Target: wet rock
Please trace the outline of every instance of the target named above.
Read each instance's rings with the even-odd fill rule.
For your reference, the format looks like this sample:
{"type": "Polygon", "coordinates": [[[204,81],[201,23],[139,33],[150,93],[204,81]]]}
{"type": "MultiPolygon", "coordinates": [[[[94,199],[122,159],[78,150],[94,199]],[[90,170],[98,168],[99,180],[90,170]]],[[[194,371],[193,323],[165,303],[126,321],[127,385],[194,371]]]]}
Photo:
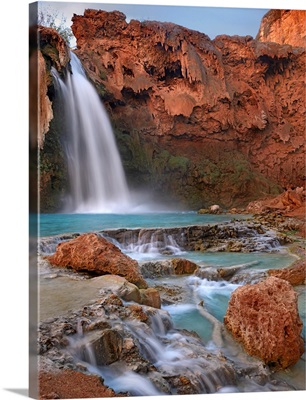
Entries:
{"type": "Polygon", "coordinates": [[[203,279],[214,281],[226,280],[235,283],[254,283],[262,279],[267,277],[266,271],[262,271],[254,273],[254,271],[248,273],[248,268],[249,268],[259,263],[255,261],[247,263],[241,264],[226,267],[224,266],[216,267],[204,266],[206,267],[201,267],[196,271],[194,275],[203,279]]]}
{"type": "Polygon", "coordinates": [[[141,304],[152,307],[157,308],[161,308],[161,300],[160,295],[157,289],[153,288],[149,288],[145,289],[140,289],[141,301],[140,299],[141,304]]]}
{"type": "Polygon", "coordinates": [[[155,278],[163,276],[173,275],[173,268],[171,263],[170,260],[164,260],[162,261],[155,261],[145,262],[141,264],[140,265],[140,270],[144,278],[155,278]]]}
{"type": "MultiPolygon", "coordinates": [[[[145,238],[147,244],[157,242],[160,248],[163,249],[167,247],[167,238],[171,237],[176,244],[179,250],[196,251],[239,251],[243,252],[264,251],[270,251],[274,248],[280,245],[279,238],[276,233],[270,228],[268,233],[259,220],[239,221],[234,221],[218,224],[210,225],[196,225],[180,227],[152,229],[154,228],[142,229],[127,229],[109,230],[101,231],[101,233],[119,242],[122,248],[129,248],[129,246],[138,246],[144,243],[143,240],[145,238]]],[[[142,273],[147,277],[161,276],[169,274],[171,270],[171,265],[169,261],[161,264],[151,263],[143,263],[140,268],[142,273]]]]}
{"type": "Polygon", "coordinates": [[[98,319],[92,322],[87,323],[81,326],[84,332],[88,332],[94,330],[101,330],[110,329],[111,327],[111,326],[105,319],[105,318],[98,319]]]}
{"type": "Polygon", "coordinates": [[[123,344],[123,350],[125,351],[129,351],[135,347],[135,344],[132,338],[125,338],[123,344]]]}
{"type": "Polygon", "coordinates": [[[246,263],[232,266],[228,267],[225,267],[217,268],[217,272],[220,278],[227,280],[233,277],[236,273],[251,267],[258,264],[257,260],[252,262],[246,263]]]}
{"type": "Polygon", "coordinates": [[[230,252],[241,252],[241,251],[243,247],[243,243],[239,241],[229,241],[227,246],[226,250],[230,252]]]}
{"type": "Polygon", "coordinates": [[[227,251],[227,249],[228,245],[226,244],[219,245],[210,247],[202,244],[200,246],[196,246],[195,249],[195,251],[207,251],[212,253],[219,252],[223,252],[227,251]]]}
{"type": "Polygon", "coordinates": [[[160,308],[161,304],[160,296],[158,290],[153,288],[140,289],[135,285],[129,282],[124,278],[117,275],[106,275],[101,277],[96,278],[101,286],[101,291],[105,293],[113,293],[119,297],[123,300],[127,302],[133,302],[157,308],[160,308]]]}
{"type": "Polygon", "coordinates": [[[84,339],[84,343],[83,347],[80,343],[80,353],[83,360],[88,362],[92,362],[91,353],[88,353],[88,348],[90,347],[93,354],[94,354],[97,365],[108,365],[118,360],[120,356],[123,346],[123,339],[119,333],[115,330],[110,329],[106,329],[101,331],[95,331],[88,333],[84,339]]]}
{"type": "Polygon", "coordinates": [[[195,272],[195,276],[202,278],[200,279],[205,279],[210,280],[217,281],[223,278],[221,276],[219,273],[217,268],[208,266],[206,267],[201,267],[195,272]]]}
{"type": "Polygon", "coordinates": [[[98,275],[111,274],[123,276],[130,282],[141,288],[146,288],[147,284],[138,270],[138,263],[121,252],[121,250],[101,236],[93,233],[87,233],[66,242],[62,242],[57,246],[55,254],[46,257],[51,264],[57,266],[71,268],[77,271],[84,271],[98,275]]]}
{"type": "Polygon", "coordinates": [[[187,394],[191,394],[197,391],[197,388],[195,387],[194,386],[189,378],[185,376],[178,376],[180,377],[176,377],[171,380],[172,385],[176,387],[177,389],[177,393],[181,395],[187,394]]]}
{"type": "Polygon", "coordinates": [[[171,264],[173,268],[175,275],[179,275],[192,274],[197,270],[198,266],[198,265],[193,262],[192,262],[189,260],[180,258],[176,258],[171,260],[171,264]]]}
{"type": "Polygon", "coordinates": [[[161,374],[156,371],[153,371],[148,374],[148,377],[152,383],[157,387],[160,392],[168,394],[171,394],[171,387],[167,381],[167,380],[163,378],[161,374]]]}
{"type": "Polygon", "coordinates": [[[273,277],[269,277],[265,281],[252,285],[246,285],[239,288],[234,291],[231,296],[224,320],[224,324],[236,340],[242,343],[247,353],[251,355],[259,358],[271,367],[277,369],[284,369],[296,363],[304,352],[304,342],[301,333],[303,324],[298,313],[297,302],[297,295],[289,283],[281,279],[273,277]]]}
{"type": "Polygon", "coordinates": [[[158,285],[154,287],[159,291],[161,298],[162,303],[167,305],[171,304],[175,304],[178,302],[182,301],[183,295],[184,295],[184,291],[182,287],[177,286],[173,285],[169,286],[163,285],[164,286],[158,285]]]}
{"type": "MultiPolygon", "coordinates": [[[[163,374],[179,394],[216,393],[222,386],[234,385],[236,380],[234,368],[226,361],[219,361],[216,356],[208,355],[209,354],[204,355],[200,348],[199,350],[198,356],[190,357],[185,363],[183,359],[181,364],[183,368],[178,368],[177,370],[171,365],[167,371],[162,371],[163,374]]],[[[188,351],[192,350],[188,344],[188,351]]],[[[194,347],[193,351],[197,351],[196,347],[194,347]]]]}
{"type": "Polygon", "coordinates": [[[168,260],[156,261],[142,263],[140,266],[140,270],[144,277],[149,278],[154,278],[164,276],[172,275],[176,275],[193,274],[198,267],[198,265],[186,259],[180,258],[176,258],[168,260]]]}
{"type": "Polygon", "coordinates": [[[247,271],[239,271],[241,272],[237,272],[234,276],[229,279],[230,282],[234,284],[254,284],[264,280],[268,277],[266,271],[255,271],[257,272],[252,271],[251,273],[247,271]]]}
{"type": "Polygon", "coordinates": [[[147,322],[148,320],[148,316],[144,311],[142,306],[134,304],[126,307],[130,310],[131,313],[130,314],[131,318],[136,319],[142,322],[147,322]]]}
{"type": "Polygon", "coordinates": [[[121,299],[115,294],[111,294],[105,298],[101,300],[101,306],[106,307],[109,305],[112,305],[116,307],[122,307],[123,305],[123,303],[121,299]]]}
{"type": "Polygon", "coordinates": [[[129,282],[124,278],[120,276],[116,275],[106,275],[95,279],[99,279],[99,283],[101,284],[101,289],[110,292],[114,293],[118,296],[125,301],[133,301],[141,304],[141,295],[138,287],[135,285],[129,282]]]}
{"type": "MultiPolygon", "coordinates": [[[[269,374],[261,375],[259,362],[253,363],[252,371],[248,363],[239,363],[238,367],[221,352],[207,349],[200,338],[196,333],[185,330],[175,330],[172,321],[168,312],[143,305],[133,304],[125,306],[117,295],[105,293],[102,298],[84,308],[62,317],[40,323],[40,331],[39,340],[45,342],[50,339],[49,348],[40,359],[39,364],[43,372],[53,373],[59,369],[71,371],[75,369],[84,374],[91,376],[84,361],[80,361],[80,352],[82,360],[88,360],[86,351],[90,345],[99,364],[110,362],[107,366],[108,374],[116,376],[121,375],[123,379],[128,379],[130,373],[140,373],[142,382],[146,378],[148,383],[152,382],[159,391],[166,394],[174,394],[181,393],[189,394],[214,393],[225,387],[238,386],[241,379],[246,376],[253,382],[259,374],[263,386],[269,378],[269,374]],[[74,330],[75,334],[71,336],[65,345],[60,345],[54,341],[55,336],[60,340],[66,336],[66,329],[74,330]],[[108,312],[112,306],[112,313],[108,312]]],[[[80,388],[84,388],[84,393],[79,392],[79,397],[85,397],[86,389],[80,384],[80,388]]],[[[57,391],[55,385],[51,393],[63,394],[57,391]]],[[[69,386],[73,383],[69,379],[69,386]]]]}

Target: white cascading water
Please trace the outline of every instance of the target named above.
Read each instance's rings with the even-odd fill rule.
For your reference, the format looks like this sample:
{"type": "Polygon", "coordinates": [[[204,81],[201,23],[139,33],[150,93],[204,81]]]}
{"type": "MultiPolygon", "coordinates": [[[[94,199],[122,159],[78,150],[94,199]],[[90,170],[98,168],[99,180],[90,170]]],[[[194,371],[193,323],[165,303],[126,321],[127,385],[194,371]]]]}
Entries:
{"type": "Polygon", "coordinates": [[[52,70],[53,75],[60,89],[64,103],[64,111],[66,115],[66,137],[65,150],[67,158],[70,183],[71,188],[67,206],[70,211],[82,213],[86,212],[109,213],[124,212],[130,209],[130,195],[120,157],[115,141],[113,131],[107,114],[93,86],[87,79],[81,63],[75,54],[71,52],[71,74],[67,73],[67,78],[65,82],[60,78],[56,70],[52,70]]]}
{"type": "MultiPolygon", "coordinates": [[[[131,321],[122,321],[116,320],[116,325],[128,331],[139,347],[140,353],[156,367],[158,371],[167,376],[182,376],[187,377],[199,393],[215,393],[221,388],[227,388],[232,379],[233,371],[229,365],[211,363],[204,348],[202,354],[198,353],[198,339],[191,336],[187,337],[178,331],[172,330],[173,326],[170,315],[165,311],[157,309],[149,312],[150,326],[137,320],[131,321]]],[[[78,333],[74,336],[69,337],[70,346],[69,350],[75,361],[84,363],[88,371],[103,378],[104,384],[114,389],[117,393],[128,391],[131,396],[146,396],[165,395],[149,378],[150,374],[135,373],[126,363],[119,362],[108,365],[99,365],[96,360],[95,351],[90,343],[86,341],[86,333],[83,334],[82,329],[78,329],[78,333]]]]}

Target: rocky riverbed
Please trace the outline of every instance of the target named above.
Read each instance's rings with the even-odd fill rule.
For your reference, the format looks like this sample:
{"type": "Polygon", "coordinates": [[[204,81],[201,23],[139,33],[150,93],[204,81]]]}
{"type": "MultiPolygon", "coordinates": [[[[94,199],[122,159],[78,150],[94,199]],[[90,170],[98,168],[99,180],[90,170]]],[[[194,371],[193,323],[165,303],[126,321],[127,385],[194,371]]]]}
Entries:
{"type": "MultiPolygon", "coordinates": [[[[258,218],[228,223],[165,229],[108,230],[82,235],[78,233],[40,239],[40,271],[41,305],[38,338],[40,398],[99,397],[170,394],[193,394],[229,391],[235,392],[304,389],[301,382],[290,382],[277,373],[274,364],[248,354],[220,320],[215,317],[198,295],[198,286],[204,280],[243,287],[265,284],[269,275],[272,283],[270,289],[271,293],[277,292],[284,279],[286,288],[291,293],[290,311],[295,310],[298,320],[297,297],[305,280],[305,255],[302,245],[302,238],[293,238],[292,234],[275,231],[270,221],[258,218]],[[284,244],[295,252],[297,259],[289,268],[271,272],[266,270],[254,272],[251,263],[219,268],[198,264],[174,253],[176,248],[206,253],[223,252],[275,252],[284,251],[284,244]],[[194,331],[192,324],[188,330],[176,328],[166,306],[185,306],[192,296],[195,311],[210,325],[211,339],[206,341],[194,331]],[[154,243],[162,259],[136,263],[125,252],[128,246],[141,246],[154,243]],[[112,253],[104,257],[103,268],[107,265],[108,270],[93,267],[90,256],[99,254],[103,258],[102,244],[124,258],[125,272],[118,277],[118,268],[110,262],[115,259],[112,253]],[[83,256],[74,247],[79,243],[83,248],[83,256]],[[59,254],[64,255],[65,264],[61,265],[59,254]],[[135,263],[138,271],[135,276],[135,263]],[[126,268],[132,268],[132,274],[126,268]],[[91,249],[90,242],[95,244],[91,249]]],[[[299,328],[294,332],[301,345],[293,355],[286,354],[286,363],[291,358],[296,362],[304,350],[303,339],[299,328]]],[[[281,295],[273,306],[276,320],[281,301],[281,295]]],[[[274,333],[267,328],[265,335],[270,336],[274,333]]],[[[282,351],[278,342],[276,351],[282,351]]]]}

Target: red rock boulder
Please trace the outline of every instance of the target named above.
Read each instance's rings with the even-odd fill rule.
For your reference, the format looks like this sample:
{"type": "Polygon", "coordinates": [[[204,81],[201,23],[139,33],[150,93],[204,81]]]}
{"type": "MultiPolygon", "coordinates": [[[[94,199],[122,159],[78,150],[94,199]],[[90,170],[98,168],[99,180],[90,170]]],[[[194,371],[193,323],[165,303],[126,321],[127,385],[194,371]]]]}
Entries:
{"type": "Polygon", "coordinates": [[[124,254],[113,244],[97,234],[91,233],[87,233],[69,241],[60,243],[57,247],[56,252],[51,256],[46,257],[52,265],[60,267],[69,267],[77,271],[81,271],[93,273],[97,275],[111,274],[118,275],[123,277],[140,288],[147,288],[147,284],[138,270],[138,266],[137,262],[124,254]]]}
{"type": "Polygon", "coordinates": [[[306,280],[306,261],[304,260],[299,260],[292,266],[288,268],[278,269],[271,269],[267,271],[268,275],[270,276],[274,276],[278,278],[283,279],[289,282],[292,286],[301,285],[305,284],[306,280]]]}
{"type": "Polygon", "coordinates": [[[261,200],[257,200],[252,202],[248,204],[247,208],[247,212],[256,214],[261,213],[265,211],[276,211],[281,213],[287,215],[288,212],[297,210],[302,208],[301,213],[305,214],[305,193],[302,187],[298,187],[293,190],[289,189],[279,195],[275,197],[261,200]]]}
{"type": "Polygon", "coordinates": [[[238,288],[232,294],[224,320],[225,325],[237,341],[241,342],[247,352],[251,355],[259,358],[272,368],[279,369],[283,369],[295,364],[304,352],[304,342],[302,337],[300,336],[303,324],[298,313],[297,302],[297,295],[290,284],[284,280],[273,277],[268,277],[265,281],[252,285],[246,285],[238,288]]]}

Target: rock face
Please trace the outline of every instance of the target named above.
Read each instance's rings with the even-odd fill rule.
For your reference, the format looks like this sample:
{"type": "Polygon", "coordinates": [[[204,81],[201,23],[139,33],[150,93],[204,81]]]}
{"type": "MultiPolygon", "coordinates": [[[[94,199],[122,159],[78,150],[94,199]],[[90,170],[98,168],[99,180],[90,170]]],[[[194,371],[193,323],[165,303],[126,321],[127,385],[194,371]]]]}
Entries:
{"type": "Polygon", "coordinates": [[[43,148],[44,136],[49,130],[50,122],[53,117],[52,103],[47,93],[52,81],[49,71],[52,64],[58,71],[65,69],[70,59],[68,46],[59,34],[54,29],[41,26],[31,28],[30,35],[29,86],[30,106],[29,118],[30,132],[30,141],[33,147],[37,145],[41,149],[43,148]]]}
{"type": "Polygon", "coordinates": [[[50,76],[48,75],[46,65],[42,53],[39,51],[34,51],[29,61],[29,86],[30,94],[29,92],[30,100],[29,104],[30,110],[29,114],[30,120],[30,139],[31,147],[36,148],[37,144],[39,148],[43,148],[44,136],[49,130],[50,121],[52,120],[53,114],[52,103],[47,95],[48,87],[50,84],[50,76]]]}
{"type": "Polygon", "coordinates": [[[161,308],[161,300],[159,292],[154,288],[148,288],[146,289],[140,289],[141,299],[141,304],[145,304],[144,305],[156,308],[161,308]]]}
{"type": "Polygon", "coordinates": [[[181,258],[175,258],[173,259],[157,261],[151,261],[145,262],[140,265],[140,269],[144,277],[149,278],[154,278],[163,276],[192,274],[198,269],[198,265],[194,263],[189,260],[181,258]]]}
{"type": "MultiPolygon", "coordinates": [[[[168,198],[174,197],[190,207],[200,208],[216,203],[223,207],[246,204],[266,193],[279,193],[281,187],[301,186],[303,182],[304,159],[305,81],[305,49],[287,44],[280,44],[256,40],[249,36],[219,36],[212,40],[206,35],[174,24],[151,21],[141,22],[133,20],[127,23],[123,13],[92,10],[85,10],[84,15],[74,15],[72,29],[77,41],[77,54],[107,107],[115,130],[125,169],[131,185],[146,185],[159,193],[165,193],[168,198]]],[[[286,17],[286,12],[280,14],[280,21],[286,17]]],[[[260,31],[266,31],[264,20],[260,31]]]]}
{"type": "Polygon", "coordinates": [[[261,25],[256,39],[262,42],[275,42],[281,44],[288,44],[293,46],[297,46],[305,48],[306,44],[306,10],[270,10],[262,19],[261,25]]]}
{"type": "Polygon", "coordinates": [[[117,331],[109,329],[105,329],[97,331],[93,331],[86,336],[85,344],[80,344],[80,348],[81,358],[89,363],[91,361],[87,351],[89,345],[91,347],[95,355],[95,360],[98,365],[108,365],[118,360],[122,351],[123,343],[123,339],[117,331]]]}
{"type": "MultiPolygon", "coordinates": [[[[122,229],[104,230],[100,232],[108,238],[113,239],[120,243],[121,248],[139,247],[145,243],[156,244],[156,250],[163,255],[170,238],[173,246],[174,243],[177,250],[198,251],[235,251],[249,252],[256,251],[269,251],[273,248],[280,245],[280,238],[270,232],[268,238],[265,230],[261,224],[242,220],[219,224],[210,225],[194,225],[178,227],[164,228],[148,228],[122,229]]],[[[177,274],[181,270],[183,274],[188,273],[193,273],[196,268],[195,264],[187,260],[177,259],[176,265],[171,261],[165,262],[169,267],[165,269],[173,272],[175,268],[177,274]]],[[[156,273],[163,273],[161,268],[157,268],[156,273]]]]}
{"type": "Polygon", "coordinates": [[[60,243],[57,247],[56,252],[51,256],[46,257],[51,264],[56,266],[72,268],[77,271],[84,271],[92,273],[96,275],[112,274],[121,276],[125,278],[130,282],[141,288],[146,288],[147,284],[138,270],[138,263],[125,255],[114,245],[102,237],[93,233],[81,235],[78,237],[69,241],[60,243]]]}
{"type": "Polygon", "coordinates": [[[247,212],[256,214],[261,213],[267,211],[276,211],[280,212],[285,215],[294,212],[295,215],[300,215],[305,217],[305,210],[306,192],[303,187],[293,189],[289,189],[286,191],[275,197],[256,201],[250,203],[247,207],[247,212]]]}
{"type": "Polygon", "coordinates": [[[47,212],[61,209],[63,196],[67,187],[67,168],[62,145],[63,119],[61,99],[55,96],[55,89],[50,68],[55,68],[61,76],[65,75],[69,69],[70,53],[67,44],[55,29],[39,26],[35,26],[30,29],[29,48],[30,52],[29,67],[29,128],[30,150],[30,198],[34,213],[38,212],[35,206],[37,199],[37,188],[39,182],[41,210],[47,212]],[[37,149],[39,149],[39,166],[37,159],[37,149]]]}
{"type": "Polygon", "coordinates": [[[197,270],[198,266],[198,265],[191,261],[186,259],[178,258],[174,258],[176,259],[172,259],[171,262],[173,268],[174,274],[178,275],[191,274],[192,274],[197,270]]]}
{"type": "Polygon", "coordinates": [[[303,325],[298,313],[297,306],[297,295],[290,284],[284,280],[273,277],[269,277],[264,281],[257,284],[243,286],[235,290],[232,294],[224,320],[225,325],[237,341],[241,342],[245,349],[250,355],[255,356],[261,359],[272,368],[283,369],[295,364],[304,352],[304,339],[300,336],[303,325]]]}
{"type": "Polygon", "coordinates": [[[268,275],[283,279],[287,281],[293,286],[298,285],[302,285],[306,284],[306,265],[305,258],[304,260],[300,260],[295,263],[292,267],[280,269],[274,270],[276,269],[271,269],[267,271],[268,275]]]}
{"type": "Polygon", "coordinates": [[[156,308],[160,308],[161,304],[160,296],[158,291],[154,288],[140,289],[135,285],[129,282],[125,278],[115,275],[106,275],[95,279],[98,279],[101,286],[101,289],[108,290],[115,294],[123,300],[129,302],[134,302],[156,308]]]}

